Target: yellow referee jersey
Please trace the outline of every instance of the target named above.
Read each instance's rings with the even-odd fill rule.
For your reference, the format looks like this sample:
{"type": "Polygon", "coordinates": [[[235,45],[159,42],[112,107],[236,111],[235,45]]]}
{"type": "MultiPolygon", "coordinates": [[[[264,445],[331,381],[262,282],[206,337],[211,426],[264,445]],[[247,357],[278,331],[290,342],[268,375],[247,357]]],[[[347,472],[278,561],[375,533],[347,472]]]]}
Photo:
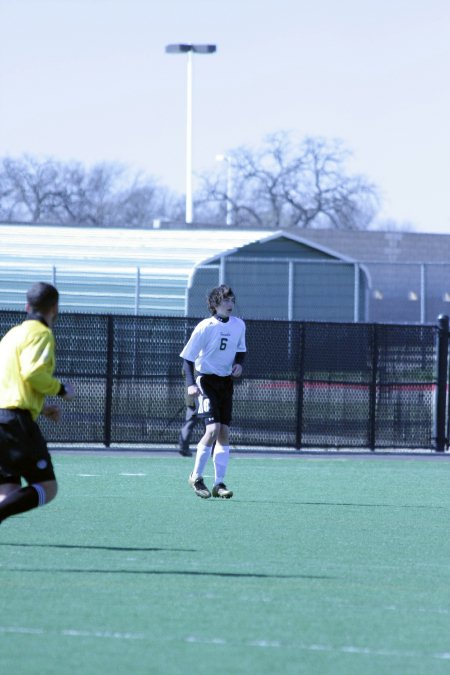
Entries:
{"type": "Polygon", "coordinates": [[[30,411],[34,421],[43,409],[46,395],[57,395],[62,383],[53,376],[55,365],[55,341],[51,330],[39,320],[30,319],[12,328],[3,338],[0,342],[0,408],[18,408],[30,411]]]}

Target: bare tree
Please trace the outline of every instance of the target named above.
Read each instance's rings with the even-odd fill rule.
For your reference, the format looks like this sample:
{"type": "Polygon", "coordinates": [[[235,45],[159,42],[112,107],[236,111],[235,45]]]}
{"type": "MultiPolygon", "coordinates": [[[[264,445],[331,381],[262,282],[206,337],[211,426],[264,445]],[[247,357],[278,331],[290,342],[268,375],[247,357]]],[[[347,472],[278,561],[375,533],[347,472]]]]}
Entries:
{"type": "Polygon", "coordinates": [[[131,176],[126,168],[116,163],[102,163],[87,169],[78,162],[63,163],[53,159],[40,161],[28,155],[19,159],[7,158],[0,160],[0,220],[14,222],[50,223],[101,226],[148,227],[154,218],[172,218],[180,213],[181,199],[164,187],[160,186],[154,178],[138,174],[131,176]]]}
{"type": "MultiPolygon", "coordinates": [[[[351,229],[366,229],[371,224],[377,209],[377,195],[374,186],[361,176],[347,175],[345,164],[349,154],[339,142],[309,137],[296,143],[287,132],[281,132],[267,137],[260,149],[241,147],[230,153],[227,159],[232,180],[219,170],[203,176],[203,187],[196,197],[196,221],[222,224],[229,215],[234,225],[244,227],[273,228],[290,228],[329,227],[351,229]]],[[[117,163],[104,163],[88,168],[77,162],[64,163],[53,159],[41,160],[28,156],[17,159],[7,157],[0,161],[0,220],[14,222],[51,223],[97,226],[148,227],[155,218],[183,222],[182,197],[171,192],[152,178],[139,173],[131,174],[127,168],[117,163]]]]}
{"type": "Polygon", "coordinates": [[[238,148],[228,155],[228,170],[232,170],[232,180],[226,180],[223,171],[203,176],[203,185],[197,200],[198,208],[202,209],[217,222],[222,221],[227,208],[232,210],[235,225],[265,228],[284,228],[296,226],[301,228],[326,227],[349,229],[367,229],[377,210],[378,200],[375,187],[362,176],[347,175],[345,168],[345,162],[349,154],[338,141],[330,141],[319,138],[307,138],[295,144],[287,132],[281,132],[267,137],[262,147],[256,150],[246,147],[238,148]]]}
{"type": "Polygon", "coordinates": [[[50,162],[40,163],[30,157],[25,157],[20,160],[5,158],[2,163],[0,171],[0,212],[2,220],[15,220],[35,222],[40,222],[46,219],[56,206],[61,204],[63,195],[58,180],[58,172],[55,166],[50,162]]]}

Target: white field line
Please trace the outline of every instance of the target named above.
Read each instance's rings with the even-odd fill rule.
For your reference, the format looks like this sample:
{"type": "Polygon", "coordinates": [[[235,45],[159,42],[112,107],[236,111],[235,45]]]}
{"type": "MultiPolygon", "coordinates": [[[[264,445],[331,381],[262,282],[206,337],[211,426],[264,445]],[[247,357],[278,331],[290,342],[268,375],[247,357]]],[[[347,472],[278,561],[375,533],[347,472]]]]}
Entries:
{"type": "MultiPolygon", "coordinates": [[[[379,649],[361,646],[347,645],[335,646],[337,645],[318,644],[286,643],[276,640],[260,639],[240,643],[243,647],[278,649],[296,649],[304,651],[359,655],[373,657],[402,658],[412,659],[425,658],[443,660],[450,660],[450,651],[438,653],[429,653],[411,650],[379,649]]],[[[55,634],[66,637],[111,639],[118,640],[140,640],[152,642],[162,641],[144,633],[134,633],[125,631],[93,630],[82,630],[71,628],[65,628],[57,631],[21,626],[0,626],[0,634],[17,634],[26,636],[47,635],[55,634]]],[[[207,637],[190,635],[181,640],[186,643],[195,644],[226,646],[235,647],[236,643],[221,637],[207,637]]],[[[169,639],[164,641],[175,641],[169,639]]]]}
{"type": "Polygon", "coordinates": [[[45,633],[44,629],[24,627],[12,627],[0,626],[0,634],[21,634],[38,635],[42,635],[45,633]]]}
{"type": "Polygon", "coordinates": [[[144,473],[133,473],[123,472],[118,475],[123,476],[145,476],[148,474],[144,473]]]}

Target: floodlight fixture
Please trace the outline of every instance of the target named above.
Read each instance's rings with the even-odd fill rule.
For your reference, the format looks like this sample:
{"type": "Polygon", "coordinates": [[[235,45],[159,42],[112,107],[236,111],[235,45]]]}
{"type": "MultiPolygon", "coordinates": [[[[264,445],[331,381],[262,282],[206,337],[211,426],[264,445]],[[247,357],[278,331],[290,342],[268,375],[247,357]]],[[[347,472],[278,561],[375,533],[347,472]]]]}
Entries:
{"type": "Polygon", "coordinates": [[[203,54],[210,54],[216,52],[217,48],[215,44],[197,44],[177,43],[167,45],[165,49],[166,53],[184,53],[191,52],[203,54]]]}

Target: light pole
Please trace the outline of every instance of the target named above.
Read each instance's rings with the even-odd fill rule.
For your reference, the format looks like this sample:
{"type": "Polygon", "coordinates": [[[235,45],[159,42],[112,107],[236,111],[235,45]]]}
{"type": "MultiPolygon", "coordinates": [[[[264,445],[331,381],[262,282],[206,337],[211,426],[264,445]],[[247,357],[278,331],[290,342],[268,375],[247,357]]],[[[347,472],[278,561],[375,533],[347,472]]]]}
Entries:
{"type": "Polygon", "coordinates": [[[233,225],[233,216],[232,193],[233,182],[232,171],[232,161],[230,157],[224,154],[216,155],[215,161],[226,162],[227,166],[227,175],[226,198],[226,225],[229,226],[233,225]]]}
{"type": "Polygon", "coordinates": [[[187,54],[187,111],[186,142],[186,209],[185,218],[187,225],[193,222],[192,176],[192,78],[193,64],[192,53],[209,54],[216,52],[216,45],[210,44],[182,44],[170,44],[166,46],[165,51],[170,54],[187,54]]]}

